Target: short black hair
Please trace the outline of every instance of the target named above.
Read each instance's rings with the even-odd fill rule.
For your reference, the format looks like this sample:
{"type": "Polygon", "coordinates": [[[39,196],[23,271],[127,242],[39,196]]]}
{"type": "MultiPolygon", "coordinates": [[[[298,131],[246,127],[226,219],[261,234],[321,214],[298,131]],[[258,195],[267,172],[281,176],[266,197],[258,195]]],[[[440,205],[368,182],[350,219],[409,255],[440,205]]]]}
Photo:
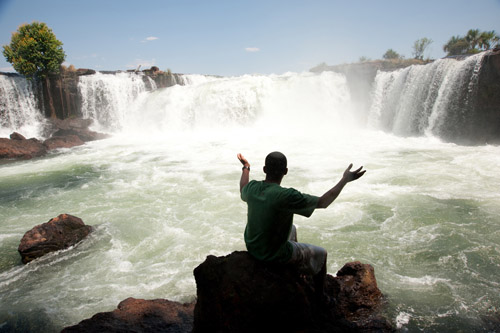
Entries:
{"type": "Polygon", "coordinates": [[[265,162],[266,172],[269,176],[274,177],[279,177],[283,176],[286,172],[287,164],[287,159],[285,155],[280,152],[276,151],[269,153],[266,157],[265,162]]]}

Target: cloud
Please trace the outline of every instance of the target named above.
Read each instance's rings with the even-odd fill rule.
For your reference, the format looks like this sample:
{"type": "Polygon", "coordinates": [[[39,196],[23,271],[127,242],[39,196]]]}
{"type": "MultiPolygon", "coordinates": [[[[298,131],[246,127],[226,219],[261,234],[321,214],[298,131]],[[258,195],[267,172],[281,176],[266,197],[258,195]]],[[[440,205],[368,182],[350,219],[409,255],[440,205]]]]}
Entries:
{"type": "Polygon", "coordinates": [[[259,52],[260,50],[259,48],[255,47],[249,47],[245,48],[245,51],[250,52],[259,52]]]}
{"type": "Polygon", "coordinates": [[[142,42],[144,43],[147,42],[153,41],[159,39],[159,38],[154,36],[150,36],[141,41],[142,42]]]}

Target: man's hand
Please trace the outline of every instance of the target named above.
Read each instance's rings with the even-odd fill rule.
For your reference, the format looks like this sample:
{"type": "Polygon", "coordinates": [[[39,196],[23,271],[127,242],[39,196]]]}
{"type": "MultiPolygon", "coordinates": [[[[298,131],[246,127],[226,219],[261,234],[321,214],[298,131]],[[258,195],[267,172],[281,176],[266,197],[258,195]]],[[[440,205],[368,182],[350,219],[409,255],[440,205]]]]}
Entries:
{"type": "Polygon", "coordinates": [[[366,170],[361,171],[363,167],[361,167],[354,171],[350,171],[353,165],[351,163],[344,172],[341,180],[332,188],[321,196],[318,201],[317,208],[327,208],[339,195],[346,184],[363,176],[366,170]]]}
{"type": "Polygon", "coordinates": [[[239,160],[243,165],[243,166],[250,167],[250,164],[249,163],[240,152],[239,154],[238,152],[237,157],[239,160]]]}
{"type": "Polygon", "coordinates": [[[350,171],[353,165],[352,162],[344,172],[343,177],[343,178],[346,183],[351,181],[356,180],[363,176],[366,171],[366,170],[361,171],[363,167],[363,166],[354,171],[350,171]]]}
{"type": "Polygon", "coordinates": [[[242,169],[242,174],[240,180],[240,194],[243,188],[249,181],[249,175],[250,169],[249,171],[250,166],[249,162],[245,159],[241,153],[239,153],[238,152],[237,157],[244,167],[246,167],[249,169],[242,169]]]}

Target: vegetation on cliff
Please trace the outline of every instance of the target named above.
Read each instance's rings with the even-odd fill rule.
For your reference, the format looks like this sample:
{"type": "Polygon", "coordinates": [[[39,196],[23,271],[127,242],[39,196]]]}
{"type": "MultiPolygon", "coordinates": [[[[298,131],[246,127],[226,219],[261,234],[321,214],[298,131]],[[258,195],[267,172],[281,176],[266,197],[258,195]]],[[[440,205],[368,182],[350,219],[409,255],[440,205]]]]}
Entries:
{"type": "Polygon", "coordinates": [[[62,42],[58,40],[53,32],[46,24],[34,21],[32,24],[24,24],[19,27],[18,31],[12,34],[10,45],[3,45],[3,54],[7,61],[11,63],[17,72],[29,78],[37,77],[42,78],[46,77],[50,73],[59,73],[60,67],[64,60],[66,55],[62,48],[62,42]]]}
{"type": "Polygon", "coordinates": [[[443,46],[443,50],[447,52],[447,56],[463,55],[474,54],[496,47],[500,46],[500,38],[495,31],[484,31],[482,32],[478,29],[470,29],[465,36],[455,36],[451,37],[449,41],[443,46]]]}

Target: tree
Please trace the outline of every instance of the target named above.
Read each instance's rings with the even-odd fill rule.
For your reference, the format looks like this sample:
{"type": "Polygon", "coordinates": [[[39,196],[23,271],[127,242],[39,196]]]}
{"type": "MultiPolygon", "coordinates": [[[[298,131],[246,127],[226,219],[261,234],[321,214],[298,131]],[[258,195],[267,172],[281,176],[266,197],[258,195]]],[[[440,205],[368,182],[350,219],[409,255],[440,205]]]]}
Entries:
{"type": "Polygon", "coordinates": [[[454,36],[450,38],[450,40],[443,46],[443,50],[448,53],[447,54],[448,56],[466,54],[469,47],[468,45],[469,45],[467,41],[462,37],[458,36],[454,36]]]}
{"type": "Polygon", "coordinates": [[[485,31],[480,34],[479,41],[479,47],[485,50],[487,50],[491,48],[491,47],[495,47],[499,45],[500,37],[496,35],[495,31],[485,31]]]}
{"type": "Polygon", "coordinates": [[[415,41],[413,47],[413,54],[415,59],[418,59],[423,60],[423,56],[426,48],[433,42],[432,40],[425,37],[415,41]]]}
{"type": "Polygon", "coordinates": [[[393,59],[401,59],[402,57],[395,51],[391,49],[388,49],[383,56],[383,58],[388,60],[393,59]]]}
{"type": "Polygon", "coordinates": [[[18,31],[12,34],[10,45],[3,45],[3,54],[9,63],[11,63],[17,72],[29,78],[35,77],[40,78],[44,78],[50,73],[58,73],[61,65],[65,58],[65,54],[62,48],[62,42],[60,42],[52,31],[46,24],[34,21],[32,24],[24,24],[19,27],[18,31]]]}
{"type": "Polygon", "coordinates": [[[464,37],[454,36],[443,46],[443,50],[448,53],[447,56],[457,55],[474,54],[483,51],[488,50],[493,47],[498,46],[500,38],[495,31],[490,31],[482,32],[477,29],[470,29],[464,37]]]}

